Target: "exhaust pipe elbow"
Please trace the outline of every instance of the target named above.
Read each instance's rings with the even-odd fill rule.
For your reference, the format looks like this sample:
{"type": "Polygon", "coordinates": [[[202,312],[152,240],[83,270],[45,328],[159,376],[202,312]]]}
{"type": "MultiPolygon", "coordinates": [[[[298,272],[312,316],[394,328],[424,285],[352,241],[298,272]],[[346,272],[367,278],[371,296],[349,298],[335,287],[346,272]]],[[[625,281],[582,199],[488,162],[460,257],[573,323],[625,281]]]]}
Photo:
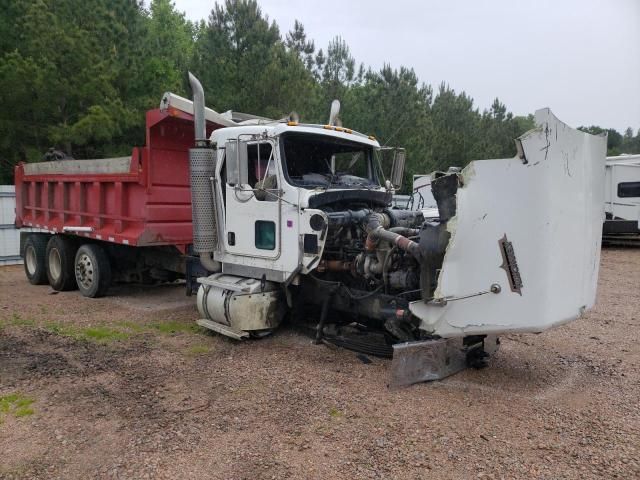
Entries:
{"type": "Polygon", "coordinates": [[[189,71],[188,75],[193,97],[194,117],[195,146],[205,146],[207,142],[206,135],[205,112],[205,100],[203,87],[198,79],[189,71]]]}
{"type": "MultiPolygon", "coordinates": [[[[419,244],[409,239],[403,235],[387,229],[388,219],[384,214],[374,214],[369,215],[366,227],[368,233],[365,245],[366,251],[375,251],[380,240],[386,241],[411,254],[416,260],[420,261],[421,254],[419,244]]],[[[412,233],[412,229],[402,229],[403,234],[412,233]]]]}
{"type": "Polygon", "coordinates": [[[218,261],[214,260],[213,252],[200,252],[199,257],[200,255],[200,261],[203,266],[210,272],[218,273],[222,271],[222,264],[218,261]]]}

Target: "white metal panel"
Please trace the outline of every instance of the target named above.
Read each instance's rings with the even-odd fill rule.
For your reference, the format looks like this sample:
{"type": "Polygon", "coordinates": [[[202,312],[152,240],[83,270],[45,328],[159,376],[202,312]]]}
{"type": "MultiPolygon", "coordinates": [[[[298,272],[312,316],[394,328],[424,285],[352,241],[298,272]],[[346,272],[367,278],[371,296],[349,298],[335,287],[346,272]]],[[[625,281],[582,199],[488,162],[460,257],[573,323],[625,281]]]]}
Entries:
{"type": "Polygon", "coordinates": [[[23,263],[19,255],[19,231],[14,227],[15,215],[15,187],[12,185],[0,185],[0,265],[6,265],[23,263]]]}
{"type": "Polygon", "coordinates": [[[520,137],[526,161],[519,158],[471,162],[462,172],[464,184],[457,192],[457,216],[448,224],[451,235],[435,294],[436,298],[447,300],[443,307],[421,301],[410,304],[411,311],[422,320],[422,329],[445,337],[518,331],[539,332],[556,325],[575,319],[594,304],[599,266],[604,200],[604,172],[606,149],[606,137],[589,135],[571,128],[560,121],[547,109],[536,111],[537,128],[520,137]],[[507,269],[501,268],[504,260],[499,242],[505,235],[512,244],[522,283],[521,294],[511,290],[507,269]],[[500,293],[488,293],[462,299],[457,298],[489,291],[494,284],[501,285],[500,293]]]}
{"type": "Polygon", "coordinates": [[[433,219],[438,218],[439,214],[438,207],[431,190],[431,175],[414,175],[413,180],[413,209],[418,209],[422,210],[425,219],[433,219]]]}

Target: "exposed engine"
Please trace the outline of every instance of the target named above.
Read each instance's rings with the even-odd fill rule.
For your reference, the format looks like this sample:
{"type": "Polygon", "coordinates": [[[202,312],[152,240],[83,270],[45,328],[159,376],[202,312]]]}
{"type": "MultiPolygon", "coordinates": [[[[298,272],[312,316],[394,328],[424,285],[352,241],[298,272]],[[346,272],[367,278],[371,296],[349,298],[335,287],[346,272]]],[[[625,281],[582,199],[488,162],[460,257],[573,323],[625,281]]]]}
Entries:
{"type": "Polygon", "coordinates": [[[409,302],[422,299],[429,300],[433,295],[449,238],[446,224],[455,214],[455,195],[460,179],[457,173],[439,175],[433,182],[433,192],[441,212],[441,219],[434,221],[425,221],[420,211],[398,210],[376,206],[354,209],[337,209],[335,204],[325,207],[329,221],[324,252],[316,270],[302,286],[303,304],[322,304],[322,311],[318,330],[327,329],[326,323],[340,325],[359,325],[364,329],[383,332],[388,344],[426,338],[408,309],[409,302]],[[339,317],[327,318],[330,310],[342,312],[339,317]]]}

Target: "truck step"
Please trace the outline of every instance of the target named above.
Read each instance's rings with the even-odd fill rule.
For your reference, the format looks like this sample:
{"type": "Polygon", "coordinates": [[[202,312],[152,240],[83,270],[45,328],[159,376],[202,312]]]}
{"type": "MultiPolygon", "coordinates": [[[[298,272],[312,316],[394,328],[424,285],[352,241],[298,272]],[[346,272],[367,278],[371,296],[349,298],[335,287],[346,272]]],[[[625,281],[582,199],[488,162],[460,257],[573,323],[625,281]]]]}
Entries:
{"type": "Polygon", "coordinates": [[[250,336],[248,332],[235,329],[229,326],[225,325],[206,319],[199,319],[195,322],[201,327],[206,328],[215,332],[237,340],[241,340],[250,336]]]}

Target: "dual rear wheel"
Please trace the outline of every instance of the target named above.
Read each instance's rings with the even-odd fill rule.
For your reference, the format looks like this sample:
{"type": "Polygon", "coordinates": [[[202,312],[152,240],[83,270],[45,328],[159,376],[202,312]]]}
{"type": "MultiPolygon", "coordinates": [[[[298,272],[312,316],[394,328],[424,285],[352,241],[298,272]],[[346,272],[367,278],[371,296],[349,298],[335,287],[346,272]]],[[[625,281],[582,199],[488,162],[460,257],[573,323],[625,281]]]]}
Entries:
{"type": "Polygon", "coordinates": [[[111,283],[111,267],[107,253],[99,244],[91,243],[80,244],[79,239],[63,235],[52,235],[34,234],[27,237],[24,247],[24,265],[26,276],[31,284],[44,284],[49,283],[55,291],[66,291],[78,288],[83,295],[89,297],[99,297],[105,294],[111,283]]]}
{"type": "Polygon", "coordinates": [[[111,269],[108,257],[104,250],[100,245],[94,244],[83,244],[77,251],[75,258],[75,277],[78,288],[84,296],[93,298],[103,296],[108,289],[111,283],[111,269]]]}

